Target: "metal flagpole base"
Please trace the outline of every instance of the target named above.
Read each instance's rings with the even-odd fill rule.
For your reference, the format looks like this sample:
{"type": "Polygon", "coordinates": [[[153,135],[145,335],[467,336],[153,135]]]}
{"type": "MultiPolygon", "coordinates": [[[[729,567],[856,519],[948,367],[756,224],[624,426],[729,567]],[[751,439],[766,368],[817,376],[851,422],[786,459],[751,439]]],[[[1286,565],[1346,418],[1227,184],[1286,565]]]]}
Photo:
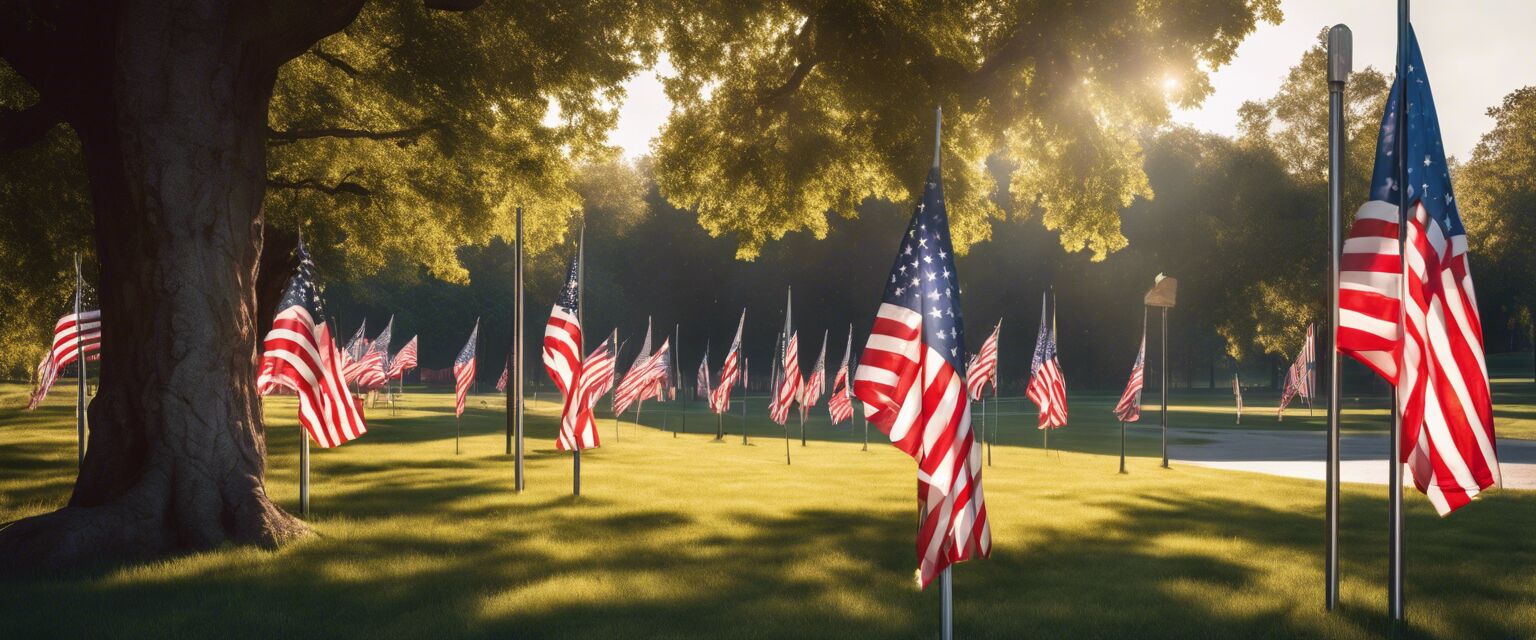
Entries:
{"type": "Polygon", "coordinates": [[[581,461],[580,448],[573,449],[573,496],[581,496],[581,461]]]}
{"type": "Polygon", "coordinates": [[[941,640],[953,640],[953,598],[952,567],[946,567],[941,574],[941,640]]]}
{"type": "Polygon", "coordinates": [[[310,512],[310,444],[308,434],[301,428],[300,468],[301,472],[300,479],[300,515],[307,517],[310,512]]]}

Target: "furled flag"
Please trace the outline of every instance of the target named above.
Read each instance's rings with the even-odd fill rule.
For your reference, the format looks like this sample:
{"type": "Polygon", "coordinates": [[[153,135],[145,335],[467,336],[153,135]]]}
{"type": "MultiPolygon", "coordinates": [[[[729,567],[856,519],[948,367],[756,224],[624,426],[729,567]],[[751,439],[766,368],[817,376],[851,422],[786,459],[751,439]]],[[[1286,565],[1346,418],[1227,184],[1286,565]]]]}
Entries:
{"type": "Polygon", "coordinates": [[[798,334],[795,332],[788,335],[781,358],[782,368],[779,374],[778,386],[770,408],[770,418],[776,423],[782,425],[786,423],[791,408],[800,395],[799,390],[802,383],[798,358],[798,334]]]}
{"type": "Polygon", "coordinates": [[[710,399],[713,390],[708,367],[709,353],[709,344],[707,340],[705,351],[696,375],[696,397],[710,399]]]}
{"type": "Polygon", "coordinates": [[[408,371],[414,369],[418,366],[417,358],[418,352],[418,336],[413,336],[389,361],[388,377],[392,379],[399,379],[408,371]]]}
{"type": "Polygon", "coordinates": [[[365,334],[366,330],[366,318],[343,349],[342,372],[345,380],[350,384],[357,380],[362,371],[362,365],[361,361],[368,348],[368,342],[365,334]]]}
{"type": "Polygon", "coordinates": [[[849,368],[851,352],[852,332],[852,326],[850,325],[849,337],[845,345],[845,353],[841,363],[835,375],[828,403],[829,416],[832,426],[847,420],[851,420],[852,415],[851,390],[849,386],[849,368]]]}
{"type": "Polygon", "coordinates": [[[557,449],[566,450],[594,448],[600,445],[593,412],[600,399],[613,386],[617,349],[614,344],[617,335],[611,335],[583,360],[581,371],[578,377],[573,394],[567,398],[566,405],[575,405],[574,419],[570,421],[562,420],[560,432],[557,441],[557,449]]]}
{"type": "Polygon", "coordinates": [[[1132,368],[1128,384],[1113,411],[1120,422],[1139,422],[1141,404],[1141,397],[1144,385],[1144,372],[1146,341],[1146,320],[1144,311],[1143,336],[1138,350],[1138,354],[1132,368]]]}
{"type": "Polygon", "coordinates": [[[1243,401],[1240,382],[1238,374],[1234,373],[1233,386],[1233,392],[1235,397],[1237,416],[1237,423],[1240,424],[1243,407],[1243,401]]]}
{"type": "Polygon", "coordinates": [[[364,390],[382,388],[387,384],[388,358],[389,345],[392,340],[392,332],[393,316],[391,316],[384,330],[379,333],[370,343],[360,363],[360,370],[357,378],[358,386],[364,390]]]}
{"type": "Polygon", "coordinates": [[[456,417],[463,414],[467,395],[474,381],[476,372],[476,346],[479,320],[478,319],[468,340],[455,359],[453,365],[453,369],[456,386],[456,417]]]}
{"type": "Polygon", "coordinates": [[[1277,418],[1282,417],[1291,400],[1298,395],[1310,401],[1315,373],[1315,350],[1313,330],[1313,325],[1309,325],[1303,345],[1298,354],[1296,359],[1287,371],[1282,396],[1277,411],[1277,418]]]}
{"type": "Polygon", "coordinates": [[[1339,349],[1360,360],[1396,387],[1402,432],[1401,462],[1406,463],[1415,483],[1442,516],[1470,502],[1481,490],[1501,484],[1490,393],[1480,322],[1467,255],[1467,239],[1453,194],[1434,104],[1419,45],[1410,27],[1407,73],[1400,72],[1386,104],[1369,199],[1358,211],[1341,256],[1339,349]],[[1404,283],[1398,243],[1400,207],[1405,187],[1409,216],[1406,247],[1410,276],[1404,283]],[[1396,121],[1402,94],[1407,93],[1406,130],[1396,121]],[[1409,179],[1398,185],[1396,174],[1401,167],[1409,179]],[[1397,153],[1398,134],[1405,134],[1402,154],[1397,153]],[[1404,289],[1411,304],[1401,305],[1404,289]]]}
{"type": "Polygon", "coordinates": [[[916,459],[921,522],[917,535],[918,579],[924,587],[953,563],[990,555],[990,532],[982,493],[980,448],[974,445],[963,363],[965,348],[958,285],[937,159],[927,178],[924,192],[903,238],[870,335],[855,374],[854,393],[864,405],[867,418],[890,437],[893,444],[916,459]]]}
{"type": "Polygon", "coordinates": [[[811,373],[807,378],[801,389],[799,399],[802,415],[818,403],[825,389],[825,361],[828,332],[824,331],[823,339],[819,355],[811,373]]]}
{"type": "Polygon", "coordinates": [[[504,363],[504,368],[499,377],[495,387],[498,392],[505,392],[507,389],[509,374],[510,362],[504,363]]]}
{"type": "Polygon", "coordinates": [[[968,396],[973,402],[981,399],[986,385],[990,382],[996,392],[996,383],[998,363],[998,342],[1000,330],[1001,318],[992,332],[982,345],[981,349],[967,366],[967,378],[968,396]]]}
{"type": "Polygon", "coordinates": [[[1039,429],[1055,429],[1067,424],[1067,408],[1064,375],[1057,358],[1055,317],[1054,308],[1048,317],[1046,313],[1046,298],[1043,292],[1041,323],[1031,367],[1031,378],[1026,389],[1026,394],[1039,408],[1039,429]]]}
{"type": "Polygon", "coordinates": [[[792,326],[792,291],[787,297],[784,331],[780,334],[780,343],[775,347],[782,350],[776,355],[780,368],[774,388],[770,391],[772,395],[769,410],[771,419],[777,424],[784,425],[787,421],[790,408],[798,396],[801,381],[798,359],[798,337],[792,326]]]}
{"type": "Polygon", "coordinates": [[[264,340],[258,388],[284,387],[296,392],[299,400],[298,417],[301,425],[319,447],[329,448],[351,441],[367,432],[363,412],[347,389],[341,373],[342,357],[323,311],[314,280],[314,265],[301,240],[296,249],[298,268],[286,287],[271,328],[264,340]]]}
{"type": "Polygon", "coordinates": [[[640,350],[620,381],[612,399],[613,403],[613,411],[616,416],[624,413],[630,405],[637,401],[646,390],[646,385],[648,381],[645,377],[649,371],[651,343],[651,321],[648,317],[647,328],[640,350]]]}
{"type": "Polygon", "coordinates": [[[723,364],[719,377],[718,384],[710,398],[710,409],[716,413],[724,413],[729,410],[731,390],[736,381],[745,377],[745,370],[742,366],[741,342],[746,310],[744,309],[738,324],[738,329],[723,364]]]}
{"type": "Polygon", "coordinates": [[[78,301],[75,306],[83,310],[78,313],[72,312],[61,317],[56,321],[50,350],[38,366],[38,386],[34,389],[26,409],[37,409],[66,366],[76,362],[82,353],[90,360],[92,354],[99,353],[101,338],[101,313],[99,309],[85,310],[81,287],[77,287],[76,297],[78,301]]]}

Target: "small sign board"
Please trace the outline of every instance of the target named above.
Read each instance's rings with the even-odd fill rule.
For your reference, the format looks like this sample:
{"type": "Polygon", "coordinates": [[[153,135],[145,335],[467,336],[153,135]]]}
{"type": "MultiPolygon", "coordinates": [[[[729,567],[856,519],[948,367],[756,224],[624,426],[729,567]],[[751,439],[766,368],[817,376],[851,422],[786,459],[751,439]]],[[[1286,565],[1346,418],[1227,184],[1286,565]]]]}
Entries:
{"type": "Polygon", "coordinates": [[[1175,306],[1177,293],[1177,279],[1159,274],[1156,279],[1154,287],[1146,294],[1144,302],[1147,306],[1170,308],[1175,306]]]}

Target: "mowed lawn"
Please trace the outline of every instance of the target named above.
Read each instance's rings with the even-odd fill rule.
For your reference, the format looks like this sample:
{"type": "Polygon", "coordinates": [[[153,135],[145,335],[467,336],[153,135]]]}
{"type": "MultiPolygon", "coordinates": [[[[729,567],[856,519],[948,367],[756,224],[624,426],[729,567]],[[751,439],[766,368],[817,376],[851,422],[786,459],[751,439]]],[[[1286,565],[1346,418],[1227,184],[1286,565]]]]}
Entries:
{"type": "MultiPolygon", "coordinates": [[[[603,447],[582,456],[582,497],[571,498],[571,456],[553,450],[556,406],[546,394],[529,407],[527,491],[515,494],[501,395],[475,395],[463,421],[463,453],[455,456],[452,396],[409,387],[397,410],[372,408],[368,435],[339,449],[313,452],[312,524],[318,535],[276,551],[224,549],[144,565],[100,568],[68,575],[0,578],[0,637],[512,637],[516,638],[935,637],[939,590],[914,587],[915,464],[872,432],[869,452],[861,451],[859,426],[828,427],[823,406],[813,411],[804,448],[792,420],[789,466],[782,431],[766,420],[763,396],[750,398],[750,446],[742,445],[739,408],[725,420],[727,439],[714,443],[715,421],[701,407],[647,404],[641,422],[599,420],[603,447]]],[[[1335,615],[1322,610],[1323,487],[1322,483],[1183,466],[1160,470],[1155,410],[1133,431],[1129,475],[1116,474],[1119,437],[1110,394],[1073,394],[1071,425],[1053,435],[1048,453],[1021,402],[1006,400],[985,488],[994,541],[992,558],[955,568],[955,626],[959,638],[1372,638],[1384,635],[1386,491],[1380,486],[1345,485],[1343,508],[1343,605],[1335,615]]],[[[1443,521],[1416,492],[1406,497],[1407,601],[1411,638],[1536,638],[1536,492],[1500,490],[1443,521]]],[[[67,500],[75,466],[72,387],[62,386],[39,412],[20,411],[26,389],[0,385],[0,523],[57,508],[67,500]]],[[[1185,427],[1321,429],[1323,415],[1274,423],[1274,395],[1251,391],[1243,427],[1232,425],[1229,393],[1193,391],[1173,394],[1172,438],[1185,427]]],[[[297,511],[299,431],[291,398],[267,404],[270,495],[297,511]]],[[[1536,396],[1527,355],[1495,359],[1498,424],[1504,436],[1536,437],[1536,396]]],[[[1381,399],[1366,399],[1348,416],[1350,429],[1381,429],[1381,399]]]]}

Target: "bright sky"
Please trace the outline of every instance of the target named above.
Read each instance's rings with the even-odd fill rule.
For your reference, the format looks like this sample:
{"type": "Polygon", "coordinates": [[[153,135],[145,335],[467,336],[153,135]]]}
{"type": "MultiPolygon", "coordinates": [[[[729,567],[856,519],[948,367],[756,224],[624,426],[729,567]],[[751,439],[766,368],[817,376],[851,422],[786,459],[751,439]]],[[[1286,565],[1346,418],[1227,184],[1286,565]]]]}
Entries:
{"type": "MultiPolygon", "coordinates": [[[[1530,25],[1536,25],[1536,0],[1421,0],[1412,7],[1414,25],[1424,52],[1448,151],[1463,160],[1492,123],[1484,112],[1516,88],[1536,84],[1536,40],[1529,39],[1530,25]]],[[[1216,90],[1199,109],[1175,113],[1175,121],[1229,136],[1236,131],[1237,109],[1244,101],[1269,97],[1322,28],[1344,22],[1354,33],[1354,69],[1373,66],[1390,74],[1395,58],[1396,3],[1389,0],[1282,0],[1285,21],[1279,25],[1262,24],[1242,43],[1233,62],[1214,73],[1213,84],[1216,90]]],[[[645,155],[671,108],[655,72],[644,72],[625,85],[628,94],[611,140],[631,159],[645,155]]],[[[659,67],[663,75],[673,71],[664,59],[659,67]]]]}

